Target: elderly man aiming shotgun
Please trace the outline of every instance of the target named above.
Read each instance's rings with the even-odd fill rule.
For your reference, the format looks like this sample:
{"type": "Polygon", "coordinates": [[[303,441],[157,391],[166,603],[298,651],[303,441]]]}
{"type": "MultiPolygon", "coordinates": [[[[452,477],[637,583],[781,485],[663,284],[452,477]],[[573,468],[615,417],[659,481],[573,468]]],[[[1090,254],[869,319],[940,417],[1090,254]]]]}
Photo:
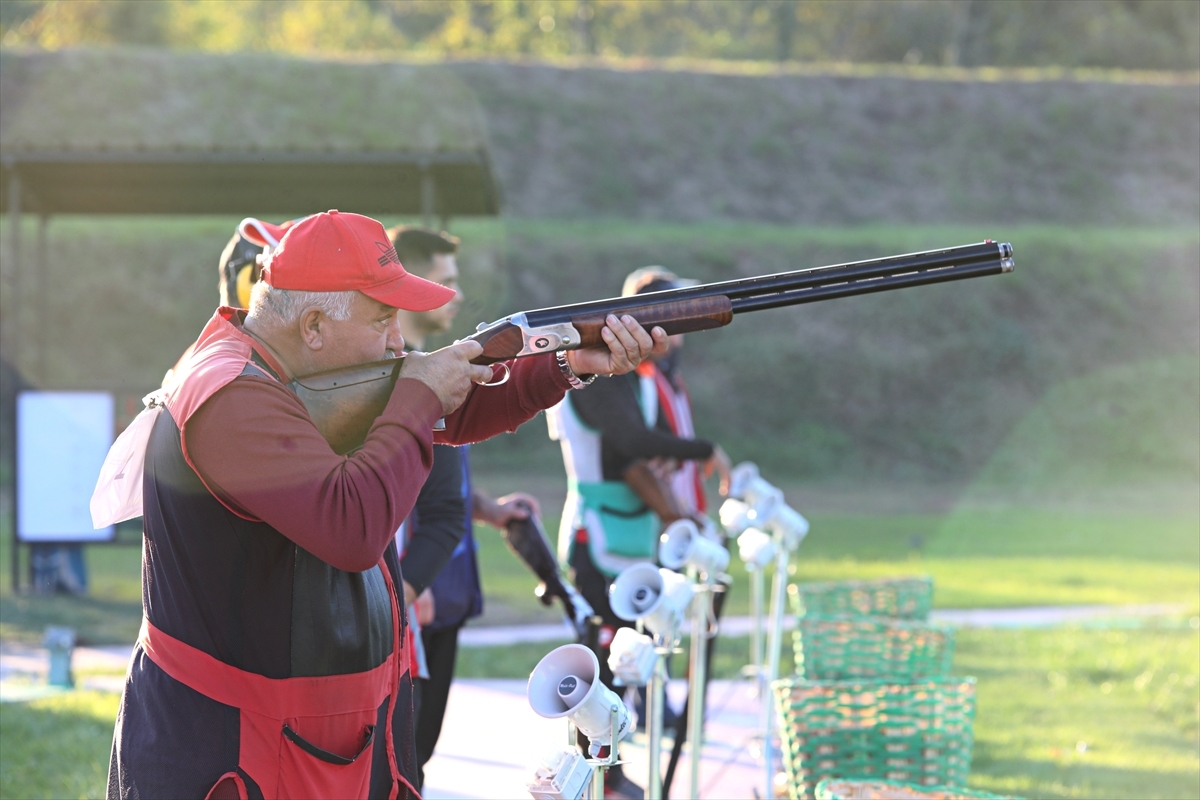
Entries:
{"type": "Polygon", "coordinates": [[[406,359],[390,398],[360,447],[345,455],[333,451],[289,385],[293,378],[383,358],[405,345],[395,323],[397,308],[424,312],[450,300],[454,292],[405,272],[380,222],[331,210],[294,224],[266,262],[247,312],[220,308],[174,375],[146,445],[144,482],[143,629],[134,653],[116,724],[108,785],[108,797],[406,797],[414,781],[410,683],[399,563],[388,543],[411,508],[430,467],[433,442],[467,443],[510,430],[559,401],[580,376],[626,373],[666,344],[662,330],[649,333],[630,318],[607,317],[601,346],[509,362],[507,383],[487,387],[503,370],[469,363],[482,349],[471,340],[406,359]]]}

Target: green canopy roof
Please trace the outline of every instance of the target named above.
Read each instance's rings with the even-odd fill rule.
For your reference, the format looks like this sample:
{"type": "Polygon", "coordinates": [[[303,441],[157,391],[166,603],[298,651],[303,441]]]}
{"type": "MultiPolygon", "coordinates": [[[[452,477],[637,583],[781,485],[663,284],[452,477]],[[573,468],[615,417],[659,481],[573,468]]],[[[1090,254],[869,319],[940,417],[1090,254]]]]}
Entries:
{"type": "Polygon", "coordinates": [[[11,177],[19,176],[23,208],[44,213],[252,213],[299,214],[335,207],[369,213],[495,214],[499,207],[487,154],[483,114],[470,90],[447,69],[376,61],[301,60],[274,56],[183,54],[157,50],[73,50],[56,52],[0,51],[0,158],[5,186],[0,201],[7,207],[11,177]]]}

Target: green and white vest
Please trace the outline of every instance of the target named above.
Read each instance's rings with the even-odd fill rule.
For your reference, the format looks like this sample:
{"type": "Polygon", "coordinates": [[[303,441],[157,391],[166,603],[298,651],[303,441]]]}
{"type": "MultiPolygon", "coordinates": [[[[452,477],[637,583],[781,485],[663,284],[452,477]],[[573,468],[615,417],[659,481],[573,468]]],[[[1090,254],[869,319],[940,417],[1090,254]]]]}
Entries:
{"type": "MultiPolygon", "coordinates": [[[[602,573],[613,578],[631,564],[655,560],[661,522],[624,481],[607,481],[603,479],[601,459],[601,432],[586,425],[575,412],[569,391],[561,402],[546,412],[550,438],[561,444],[568,481],[568,491],[558,536],[558,556],[564,566],[568,564],[576,541],[576,530],[587,530],[589,552],[593,562],[602,573]]],[[[657,424],[658,400],[653,377],[639,377],[637,389],[643,417],[648,428],[657,424]]]]}

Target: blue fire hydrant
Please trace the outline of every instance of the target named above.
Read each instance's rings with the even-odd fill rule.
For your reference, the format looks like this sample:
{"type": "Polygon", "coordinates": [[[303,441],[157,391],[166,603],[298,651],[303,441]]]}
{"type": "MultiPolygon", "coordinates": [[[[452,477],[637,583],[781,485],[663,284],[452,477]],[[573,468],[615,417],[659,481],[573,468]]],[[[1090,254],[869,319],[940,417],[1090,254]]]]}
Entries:
{"type": "Polygon", "coordinates": [[[72,654],[76,639],[74,630],[67,627],[47,626],[43,643],[48,650],[49,658],[48,684],[52,686],[73,687],[74,683],[71,667],[72,654]]]}

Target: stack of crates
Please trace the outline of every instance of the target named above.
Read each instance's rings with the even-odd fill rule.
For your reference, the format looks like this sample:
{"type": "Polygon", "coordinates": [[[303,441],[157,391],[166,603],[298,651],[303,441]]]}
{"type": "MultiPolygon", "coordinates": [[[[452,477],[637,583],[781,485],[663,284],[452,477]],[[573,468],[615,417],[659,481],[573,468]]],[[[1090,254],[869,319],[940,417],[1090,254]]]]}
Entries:
{"type": "Polygon", "coordinates": [[[922,786],[962,786],[967,782],[972,751],[975,698],[975,679],[950,677],[955,631],[926,622],[932,599],[932,579],[925,577],[794,585],[788,588],[798,620],[794,638],[796,675],[774,684],[775,701],[781,717],[782,748],[791,798],[814,798],[820,781],[844,779],[902,782],[922,786]]]}

